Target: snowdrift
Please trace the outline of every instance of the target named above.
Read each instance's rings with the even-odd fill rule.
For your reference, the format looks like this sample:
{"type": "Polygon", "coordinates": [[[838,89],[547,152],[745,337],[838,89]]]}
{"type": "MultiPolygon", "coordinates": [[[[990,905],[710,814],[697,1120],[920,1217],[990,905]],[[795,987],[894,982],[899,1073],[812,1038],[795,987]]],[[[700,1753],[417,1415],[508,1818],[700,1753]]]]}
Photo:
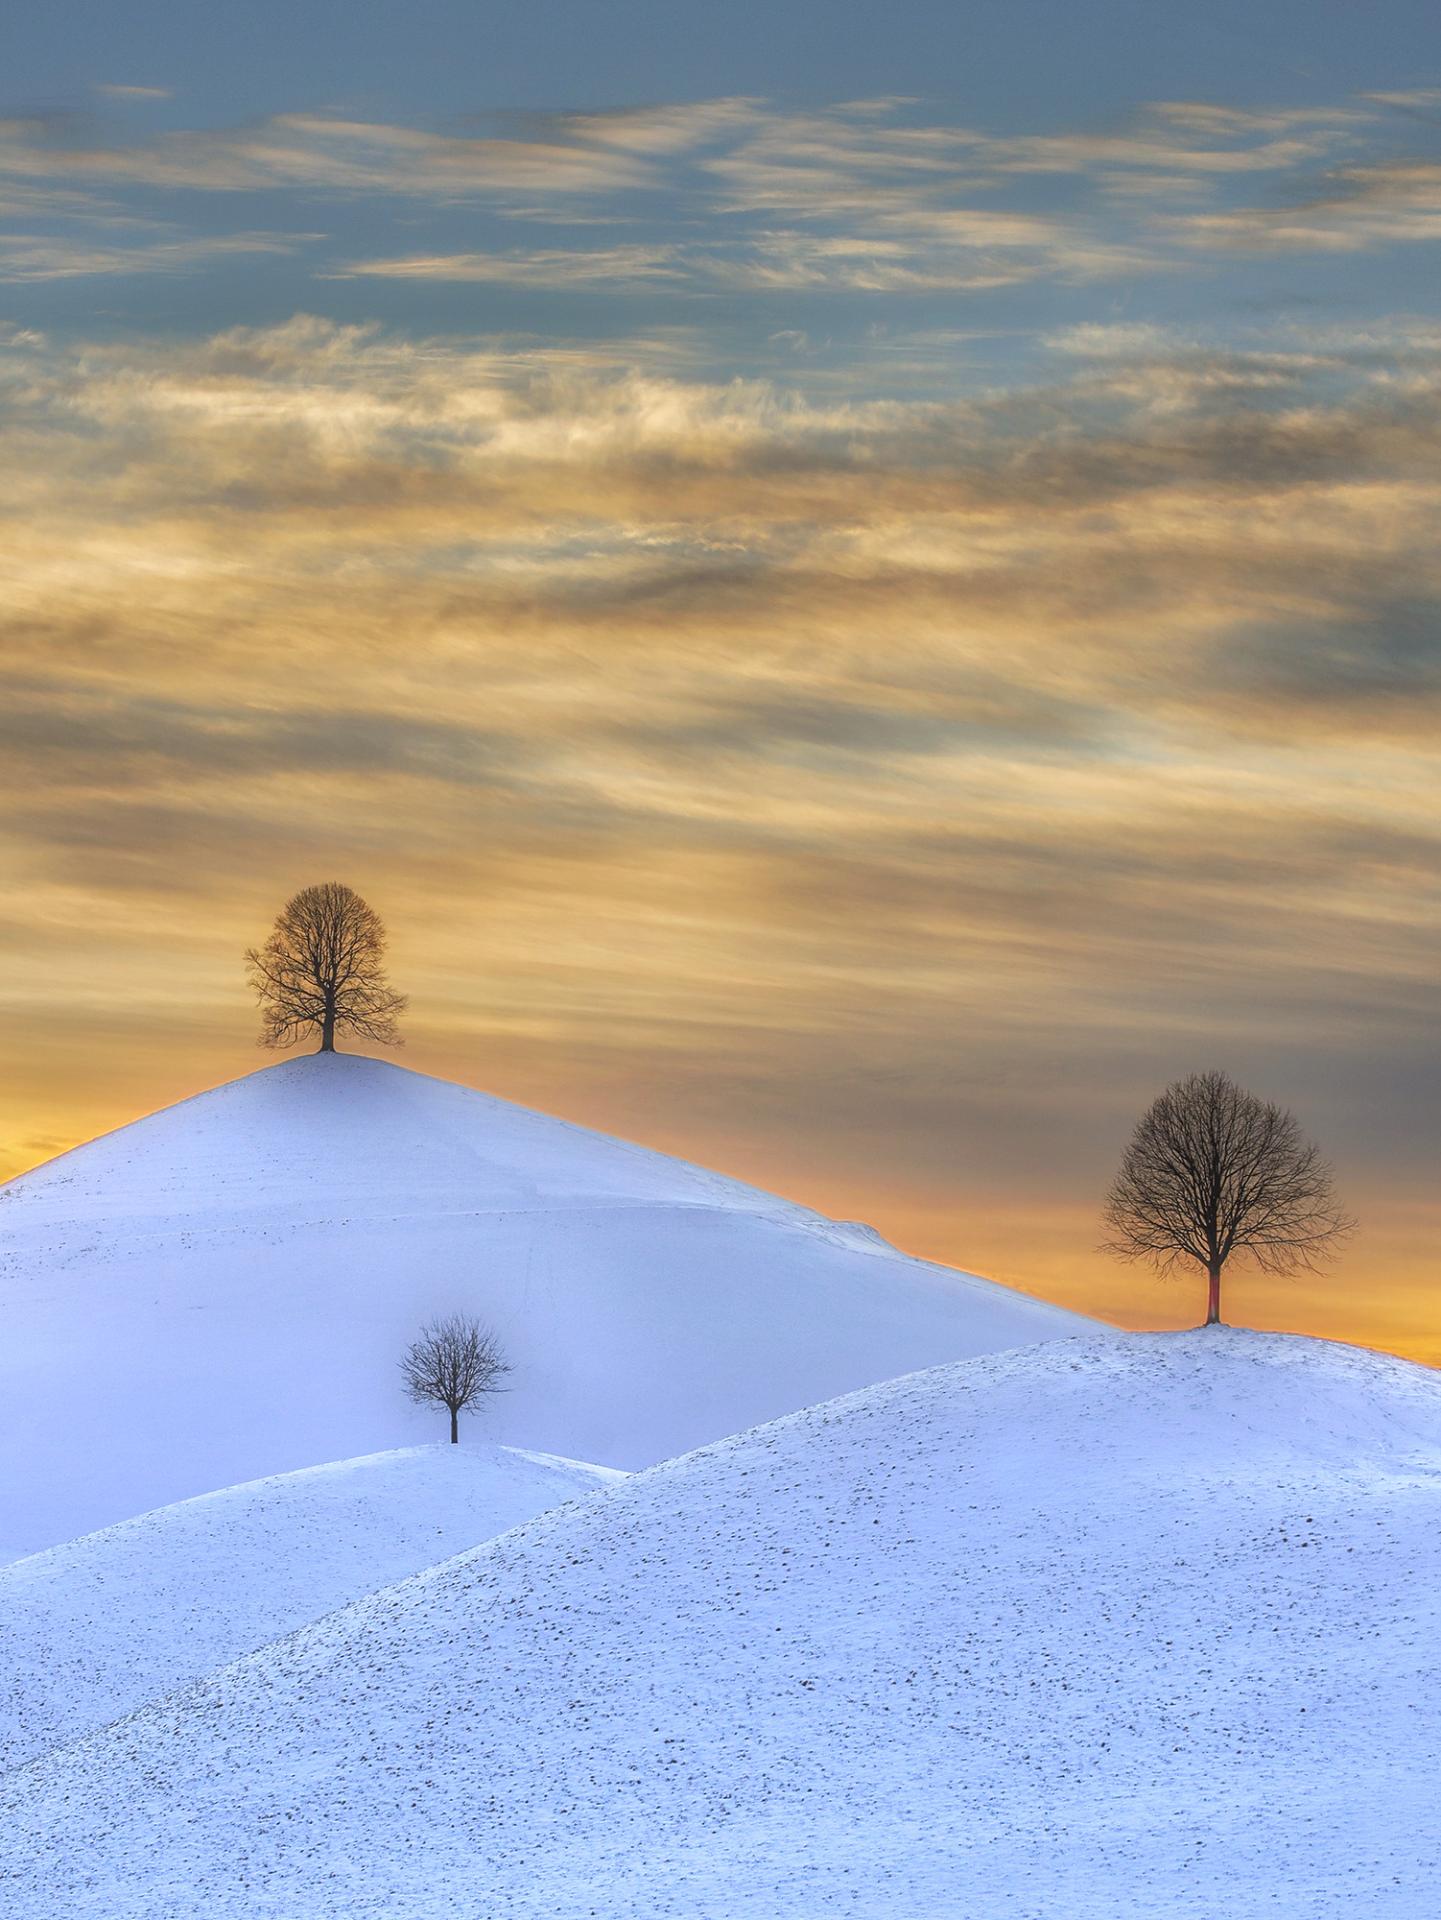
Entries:
{"type": "Polygon", "coordinates": [[[472,1448],[442,1444],[379,1454],[253,1482],[158,1510],[0,1569],[0,1770],[109,1722],[150,1699],[341,1606],[490,1538],[534,1515],[621,1478],[606,1470],[500,1447],[472,1448]]]}
{"type": "Polygon", "coordinates": [[[663,1465],[347,1608],[98,1734],[7,1776],[0,1791],[16,1914],[271,1919],[503,1913],[511,1920],[577,1920],[583,1915],[761,1920],[983,1914],[995,1920],[1258,1920],[1261,1915],[1433,1920],[1441,1870],[1433,1797],[1441,1750],[1441,1377],[1406,1363],[1321,1342],[1223,1331],[1167,1336],[1092,1335],[919,1374],[822,1406],[663,1465]]]}
{"type": "Polygon", "coordinates": [[[507,1392],[471,1430],[483,1437],[625,1468],[641,1466],[795,1408],[909,1369],[1074,1332],[1092,1323],[982,1280],[906,1258],[874,1236],[690,1165],[383,1062],[342,1055],[297,1058],[216,1089],[82,1147],[9,1184],[0,1199],[0,1550],[30,1551],[187,1496],[324,1461],[440,1437],[444,1428],[403,1401],[395,1365],[428,1315],[469,1308],[495,1324],[514,1369],[507,1392]]]}

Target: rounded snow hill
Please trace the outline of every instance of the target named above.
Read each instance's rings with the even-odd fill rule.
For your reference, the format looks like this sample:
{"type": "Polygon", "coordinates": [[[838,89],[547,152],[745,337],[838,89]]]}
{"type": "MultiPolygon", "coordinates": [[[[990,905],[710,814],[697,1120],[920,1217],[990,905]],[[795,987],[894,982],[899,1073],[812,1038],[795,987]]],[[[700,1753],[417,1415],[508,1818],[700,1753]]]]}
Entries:
{"type": "Polygon", "coordinates": [[[869,1233],[677,1160],[377,1060],[333,1054],[293,1059],[198,1096],[68,1153],[0,1190],[0,1556],[35,1549],[189,1495],[326,1460],[441,1436],[444,1418],[410,1408],[400,1393],[396,1361],[427,1317],[462,1309],[494,1325],[514,1372],[471,1430],[494,1439],[630,1469],[772,1417],[916,1367],[1077,1332],[1093,1323],[987,1281],[905,1257],[869,1233]]]}
{"type": "Polygon", "coordinates": [[[0,1787],[15,1911],[62,1919],[366,1920],[422,1914],[753,1920],[984,1915],[990,1920],[1434,1919],[1441,1864],[1434,1800],[1441,1741],[1441,1376],[1399,1360],[1313,1340],[1215,1330],[1191,1335],[1093,1335],[912,1375],[671,1461],[337,1613],[117,1725],[9,1775],[0,1787]]]}
{"type": "Polygon", "coordinates": [[[93,1729],[307,1622],[561,1504],[624,1478],[608,1470],[502,1447],[454,1447],[446,1443],[383,1453],[263,1479],[160,1509],[0,1568],[0,1771],[93,1729]]]}

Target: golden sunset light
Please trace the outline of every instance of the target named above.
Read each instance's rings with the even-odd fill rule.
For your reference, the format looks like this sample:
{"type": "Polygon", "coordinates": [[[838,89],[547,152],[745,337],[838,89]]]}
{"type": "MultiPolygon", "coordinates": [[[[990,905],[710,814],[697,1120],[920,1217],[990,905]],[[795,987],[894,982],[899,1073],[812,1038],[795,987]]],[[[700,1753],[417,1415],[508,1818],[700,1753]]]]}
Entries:
{"type": "Polygon", "coordinates": [[[1441,1340],[1436,1095],[1441,1059],[1441,22],[1434,0],[943,0],[305,1],[74,0],[7,18],[0,109],[0,1920],[1433,1920],[1441,1904],[1441,1340]]]}
{"type": "MultiPolygon", "coordinates": [[[[411,1003],[408,1063],[619,1132],[876,1225],[907,1247],[1131,1326],[1184,1323],[1186,1292],[1098,1257],[1093,1212],[1133,1113],[1172,1074],[1215,1061],[1298,1109],[1336,1161],[1362,1230],[1331,1273],[1252,1287],[1256,1320],[1435,1355],[1428,1246],[1438,1228],[1422,1064],[1437,983],[1434,690],[1420,612],[1437,590],[1439,336],[1419,323],[1391,327],[1385,353],[1363,335],[1211,347],[1094,324],[1044,345],[1042,379],[929,399],[867,399],[860,374],[801,387],[703,377],[686,340],[484,347],[305,318],[169,344],[56,342],[17,330],[6,343],[8,513],[6,1171],[259,1063],[238,957],[290,889],[345,874],[383,905],[411,1003]]],[[[938,351],[897,338],[893,358],[938,351]]]]}

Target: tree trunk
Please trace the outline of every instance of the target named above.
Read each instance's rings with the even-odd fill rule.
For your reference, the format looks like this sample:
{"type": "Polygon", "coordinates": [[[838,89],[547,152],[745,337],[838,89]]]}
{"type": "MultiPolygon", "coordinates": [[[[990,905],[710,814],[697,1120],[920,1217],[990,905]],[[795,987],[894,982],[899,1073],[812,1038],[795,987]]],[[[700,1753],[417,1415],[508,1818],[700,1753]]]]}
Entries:
{"type": "Polygon", "coordinates": [[[320,1052],[335,1052],[334,1040],[335,1024],[335,1012],[333,1004],[327,1002],[323,1016],[320,1052]]]}
{"type": "Polygon", "coordinates": [[[1208,1268],[1209,1281],[1207,1317],[1205,1322],[1207,1326],[1221,1324],[1220,1307],[1221,1263],[1213,1263],[1208,1268]]]}
{"type": "Polygon", "coordinates": [[[451,1444],[458,1444],[458,1410],[452,1406],[450,1410],[450,1438],[451,1444]]]}

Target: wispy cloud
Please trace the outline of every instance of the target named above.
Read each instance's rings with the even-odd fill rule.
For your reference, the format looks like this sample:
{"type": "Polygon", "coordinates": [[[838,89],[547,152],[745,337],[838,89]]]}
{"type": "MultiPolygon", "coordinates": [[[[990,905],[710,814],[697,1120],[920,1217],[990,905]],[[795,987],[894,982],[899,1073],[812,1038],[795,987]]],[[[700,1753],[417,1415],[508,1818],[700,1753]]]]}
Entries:
{"type": "Polygon", "coordinates": [[[586,197],[644,184],[651,178],[644,164],[619,150],[557,139],[481,138],[298,112],[242,129],[171,132],[152,139],[102,145],[70,140],[63,124],[21,120],[0,121],[0,177],[102,182],[112,190],[125,186],[235,193],[291,188],[320,191],[385,193],[443,201],[480,195],[507,201],[539,192],[561,192],[586,197]]]}
{"type": "Polygon", "coordinates": [[[66,237],[18,234],[0,235],[0,282],[36,282],[88,276],[153,274],[172,275],[188,273],[232,256],[293,254],[318,235],[243,233],[205,238],[150,239],[126,244],[66,237]]]}
{"type": "Polygon", "coordinates": [[[1187,244],[1216,250],[1267,253],[1310,252],[1356,252],[1390,244],[1441,240],[1441,163],[1417,162],[1343,169],[1330,180],[1327,191],[1307,199],[1271,207],[1247,207],[1190,215],[1174,221],[1173,232],[1187,244]]]}
{"type": "Polygon", "coordinates": [[[617,109],[607,113],[573,113],[539,118],[538,125],[552,127],[586,144],[649,155],[677,155],[736,138],[762,121],[769,109],[761,98],[741,97],[700,102],[617,109]]]}
{"type": "Polygon", "coordinates": [[[93,90],[103,98],[123,102],[129,101],[142,102],[167,100],[173,98],[173,89],[161,86],[114,83],[97,83],[93,90]]]}
{"type": "Polygon", "coordinates": [[[127,581],[151,581],[140,629],[239,593],[257,644],[301,621],[315,653],[402,604],[512,633],[527,653],[546,635],[634,636],[670,627],[716,661],[785,657],[792,611],[823,619],[838,645],[810,711],[849,715],[871,679],[861,638],[880,616],[912,639],[886,661],[891,688],[918,672],[922,706],[938,698],[941,660],[957,693],[985,664],[981,707],[953,706],[958,727],[996,711],[995,649],[1010,655],[1016,689],[1079,702],[1110,739],[1116,717],[1199,737],[1289,735],[1298,727],[1402,739],[1425,727],[1435,697],[1420,608],[1438,585],[1428,528],[1438,505],[1431,449],[1441,409],[1441,345],[1423,328],[1411,340],[1404,392],[1364,336],[1224,350],[1130,329],[1077,331],[1056,341],[1074,367],[1051,385],[963,403],[814,402],[761,381],[709,384],[638,369],[634,342],[591,356],[422,342],[309,321],[165,351],[89,346],[81,363],[35,339],[11,346],[12,593],[12,630],[42,634],[131,600],[127,581]],[[1132,628],[1165,637],[1165,673],[1138,679],[1132,628]],[[263,610],[270,593],[307,610],[274,623],[263,610]],[[245,562],[229,551],[243,519],[245,562]]]}
{"type": "Polygon", "coordinates": [[[352,261],[326,271],[337,276],[505,284],[520,287],[570,287],[580,284],[629,284],[660,280],[677,281],[685,278],[684,256],[677,248],[637,245],[585,248],[510,249],[489,253],[418,255],[352,261]]]}
{"type": "Polygon", "coordinates": [[[768,113],[734,146],[704,163],[723,184],[728,204],[737,210],[846,215],[954,207],[957,194],[994,191],[1014,176],[1054,174],[1109,179],[1125,172],[1170,181],[1288,171],[1324,159],[1360,139],[1372,115],[1364,108],[1325,109],[1312,112],[1245,113],[1197,104],[1175,103],[1152,106],[1119,131],[998,136],[962,126],[886,124],[886,102],[872,108],[841,108],[808,115],[768,113]]]}
{"type": "Polygon", "coordinates": [[[1112,129],[1000,135],[922,117],[915,102],[879,99],[798,112],[748,98],[582,114],[517,116],[482,134],[312,113],[286,113],[246,127],[100,136],[93,125],[62,119],[0,122],[0,195],[67,212],[66,195],[331,195],[443,209],[480,209],[509,221],[600,227],[596,246],[433,246],[347,260],[337,271],[376,278],[445,278],[555,288],[577,275],[592,283],[717,281],[732,288],[871,291],[982,290],[1036,277],[1095,278],[1193,269],[1197,252],[1328,251],[1436,237],[1436,167],[1424,153],[1410,159],[1368,151],[1399,112],[1422,113],[1421,93],[1305,110],[1243,111],[1202,103],[1157,103],[1112,129]],[[650,224],[618,245],[609,229],[641,220],[650,224]],[[1239,203],[1258,188],[1274,190],[1274,205],[1239,203]]]}
{"type": "Polygon", "coordinates": [[[626,288],[657,282],[685,290],[914,292],[993,289],[1051,276],[1085,280],[1160,268],[1154,257],[1072,231],[1064,222],[992,209],[952,209],[885,215],[853,231],[824,233],[799,229],[760,229],[729,241],[553,247],[356,259],[323,270],[327,276],[490,283],[522,287],[563,288],[586,285],[626,288]]]}

